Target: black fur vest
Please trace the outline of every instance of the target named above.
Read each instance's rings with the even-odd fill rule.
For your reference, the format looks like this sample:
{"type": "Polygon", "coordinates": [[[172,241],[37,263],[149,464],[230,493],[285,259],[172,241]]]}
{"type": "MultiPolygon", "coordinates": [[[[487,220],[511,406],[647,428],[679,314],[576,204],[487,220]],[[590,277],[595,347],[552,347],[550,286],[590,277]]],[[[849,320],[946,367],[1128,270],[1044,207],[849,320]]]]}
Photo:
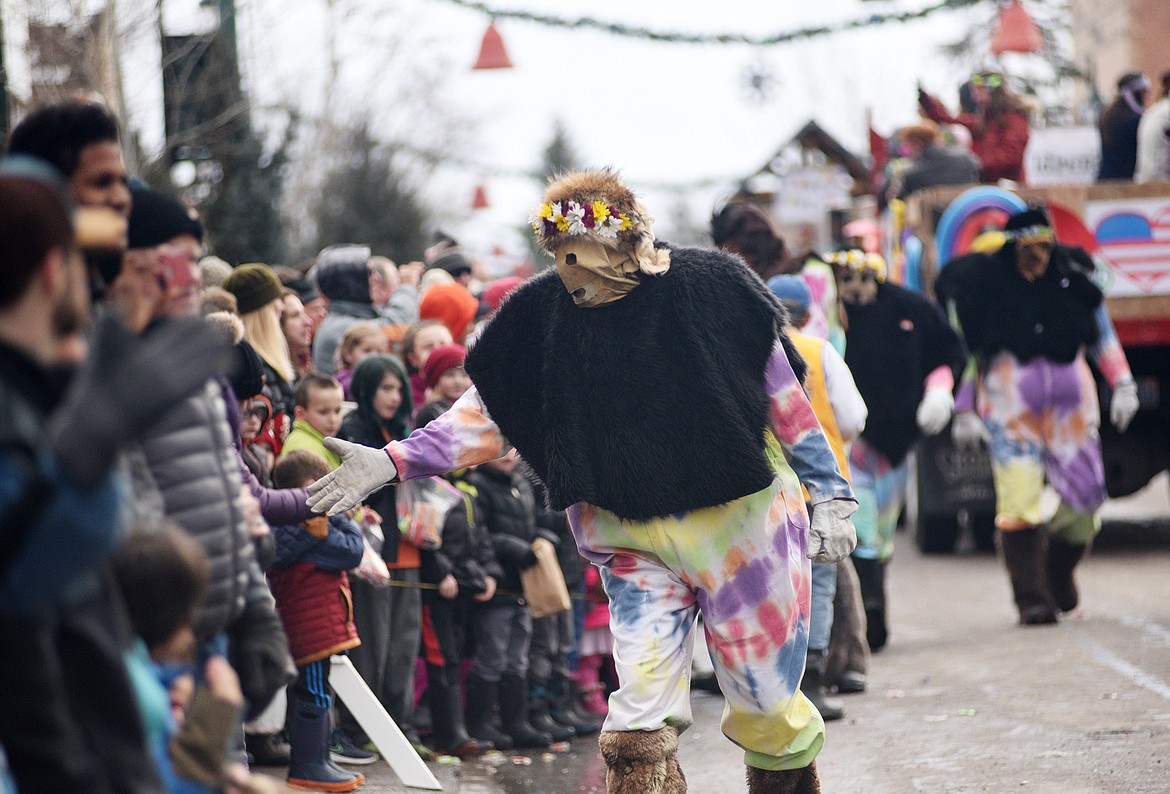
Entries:
{"type": "Polygon", "coordinates": [[[804,363],[784,334],[785,311],[763,283],[738,258],[710,249],[671,248],[671,269],[661,277],[647,277],[626,297],[600,308],[577,308],[554,270],[545,272],[520,287],[505,301],[469,352],[465,366],[497,425],[547,487],[550,505],[557,510],[580,501],[602,507],[627,520],[643,520],[725,503],[768,487],[774,476],[765,456],[763,442],[770,409],[764,383],[765,367],[777,338],[781,339],[799,377],[803,377],[804,363]]]}
{"type": "Polygon", "coordinates": [[[1081,249],[1057,244],[1045,274],[1034,282],[1028,282],[1016,271],[1014,246],[1010,245],[993,254],[973,254],[952,261],[941,272],[935,288],[941,300],[954,302],[968,347],[988,361],[997,353],[1007,350],[1023,363],[1039,357],[1062,363],[1070,363],[1081,348],[1093,345],[1100,337],[1094,312],[1103,301],[1102,291],[1092,282],[1093,262],[1081,249]]]}

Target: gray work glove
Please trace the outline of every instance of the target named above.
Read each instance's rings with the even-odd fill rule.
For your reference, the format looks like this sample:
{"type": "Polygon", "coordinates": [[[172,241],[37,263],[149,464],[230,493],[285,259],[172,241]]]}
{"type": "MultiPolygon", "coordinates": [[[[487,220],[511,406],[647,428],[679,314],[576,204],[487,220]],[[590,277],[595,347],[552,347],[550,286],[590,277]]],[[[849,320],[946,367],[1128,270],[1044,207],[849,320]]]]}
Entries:
{"type": "Polygon", "coordinates": [[[1110,403],[1110,419],[1116,430],[1120,433],[1125,432],[1140,406],[1136,383],[1131,379],[1118,384],[1114,390],[1110,403]]]}
{"type": "Polygon", "coordinates": [[[168,410],[216,376],[225,372],[233,357],[223,334],[201,319],[166,319],[141,335],[135,335],[110,312],[99,320],[89,355],[75,377],[62,408],[54,416],[50,428],[50,437],[56,456],[67,473],[85,487],[99,484],[110,472],[120,447],[149,430],[168,410]]]}
{"type": "Polygon", "coordinates": [[[949,389],[939,388],[932,388],[926,390],[916,412],[916,420],[919,427],[926,436],[934,436],[941,432],[950,420],[954,409],[954,399],[949,389]]]}
{"type": "Polygon", "coordinates": [[[336,469],[309,486],[308,506],[318,513],[326,512],[331,516],[353,508],[375,491],[397,478],[397,469],[385,450],[352,443],[336,438],[326,438],[323,444],[341,458],[341,465],[336,469]]]}
{"type": "Polygon", "coordinates": [[[983,421],[975,412],[965,411],[956,414],[953,421],[951,430],[952,440],[956,447],[961,450],[975,450],[982,444],[988,444],[990,440],[990,435],[983,421]]]}
{"type": "Polygon", "coordinates": [[[854,499],[834,499],[812,505],[807,557],[817,563],[832,563],[845,558],[854,550],[857,544],[855,529],[850,517],[859,507],[854,499]]]}

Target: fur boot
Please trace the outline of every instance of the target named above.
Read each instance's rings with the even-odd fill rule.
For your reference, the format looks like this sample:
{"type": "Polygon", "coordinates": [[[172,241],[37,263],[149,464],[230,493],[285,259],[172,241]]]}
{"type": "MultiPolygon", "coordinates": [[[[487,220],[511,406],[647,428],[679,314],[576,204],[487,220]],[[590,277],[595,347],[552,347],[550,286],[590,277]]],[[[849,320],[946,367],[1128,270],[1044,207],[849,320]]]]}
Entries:
{"type": "Polygon", "coordinates": [[[678,734],[674,728],[668,726],[655,731],[605,731],[600,734],[599,745],[607,766],[606,785],[607,794],[686,794],[686,782],[677,760],[678,734]]]}
{"type": "Polygon", "coordinates": [[[765,770],[749,766],[747,768],[748,794],[820,794],[821,790],[814,760],[806,767],[789,770],[765,770]]]}
{"type": "Polygon", "coordinates": [[[1057,623],[1057,615],[1048,590],[1046,570],[1046,532],[1043,527],[1031,526],[1023,529],[999,532],[1001,547],[1011,583],[1014,599],[1018,609],[1020,624],[1030,626],[1057,623]]]}
{"type": "Polygon", "coordinates": [[[1079,596],[1073,574],[1074,569],[1082,560],[1088,551],[1088,544],[1071,544],[1057,537],[1050,536],[1048,540],[1047,559],[1047,573],[1050,592],[1058,609],[1063,612],[1070,612],[1078,606],[1079,596]]]}

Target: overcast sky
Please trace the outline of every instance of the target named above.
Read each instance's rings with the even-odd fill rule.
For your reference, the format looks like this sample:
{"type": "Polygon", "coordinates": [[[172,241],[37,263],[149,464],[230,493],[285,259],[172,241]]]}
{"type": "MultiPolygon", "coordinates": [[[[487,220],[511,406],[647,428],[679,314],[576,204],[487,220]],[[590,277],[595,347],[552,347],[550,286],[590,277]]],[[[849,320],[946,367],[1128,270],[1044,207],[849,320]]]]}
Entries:
{"type": "MultiPolygon", "coordinates": [[[[559,118],[586,164],[616,166],[643,195],[662,226],[680,199],[658,185],[702,185],[685,190],[686,208],[698,220],[742,178],[766,163],[779,146],[811,118],[859,154],[866,150],[865,113],[870,108],[876,127],[884,133],[916,119],[915,84],[919,81],[951,102],[964,71],[939,56],[938,45],[959,38],[975,19],[987,19],[991,8],[940,12],[927,19],[769,47],[661,43],[623,38],[600,32],[556,29],[515,19],[497,22],[515,69],[471,71],[487,21],[483,15],[442,0],[337,0],[339,81],[328,84],[326,0],[237,0],[241,55],[247,89],[258,107],[297,106],[311,115],[321,112],[328,95],[340,121],[357,108],[370,107],[375,124],[388,135],[425,147],[436,134],[416,101],[403,108],[401,88],[422,75],[438,75],[438,86],[425,89],[430,103],[471,124],[457,165],[446,168],[427,186],[430,200],[439,206],[451,230],[476,248],[517,247],[517,230],[543,187],[518,173],[534,170],[559,118]],[[759,98],[746,89],[746,74],[754,68],[774,77],[769,93],[759,98]],[[492,207],[471,214],[470,201],[476,184],[486,187],[492,207]]],[[[674,0],[572,4],[530,0],[488,0],[493,7],[526,10],[568,18],[584,16],[667,31],[769,34],[935,4],[936,0],[723,0],[717,3],[674,0]]],[[[151,64],[150,26],[142,26],[137,37],[128,37],[123,46],[141,67],[127,70],[126,91],[134,122],[148,145],[161,137],[160,86],[151,64]]],[[[194,31],[215,19],[194,0],[166,0],[166,27],[171,34],[194,31]]],[[[119,0],[129,14],[141,0],[119,0]]]]}

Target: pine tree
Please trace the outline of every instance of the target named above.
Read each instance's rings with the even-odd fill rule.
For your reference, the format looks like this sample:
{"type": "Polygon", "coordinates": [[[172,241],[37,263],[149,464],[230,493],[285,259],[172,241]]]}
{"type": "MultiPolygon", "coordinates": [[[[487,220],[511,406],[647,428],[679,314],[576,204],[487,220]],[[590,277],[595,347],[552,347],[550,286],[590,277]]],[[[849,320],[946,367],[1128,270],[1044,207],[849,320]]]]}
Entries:
{"type": "Polygon", "coordinates": [[[421,259],[427,240],[424,230],[428,222],[429,214],[406,168],[400,164],[394,147],[377,141],[365,122],[341,132],[342,145],[336,162],[325,177],[319,197],[312,209],[317,228],[317,250],[329,245],[349,242],[369,245],[375,254],[387,256],[399,263],[421,259]]]}

